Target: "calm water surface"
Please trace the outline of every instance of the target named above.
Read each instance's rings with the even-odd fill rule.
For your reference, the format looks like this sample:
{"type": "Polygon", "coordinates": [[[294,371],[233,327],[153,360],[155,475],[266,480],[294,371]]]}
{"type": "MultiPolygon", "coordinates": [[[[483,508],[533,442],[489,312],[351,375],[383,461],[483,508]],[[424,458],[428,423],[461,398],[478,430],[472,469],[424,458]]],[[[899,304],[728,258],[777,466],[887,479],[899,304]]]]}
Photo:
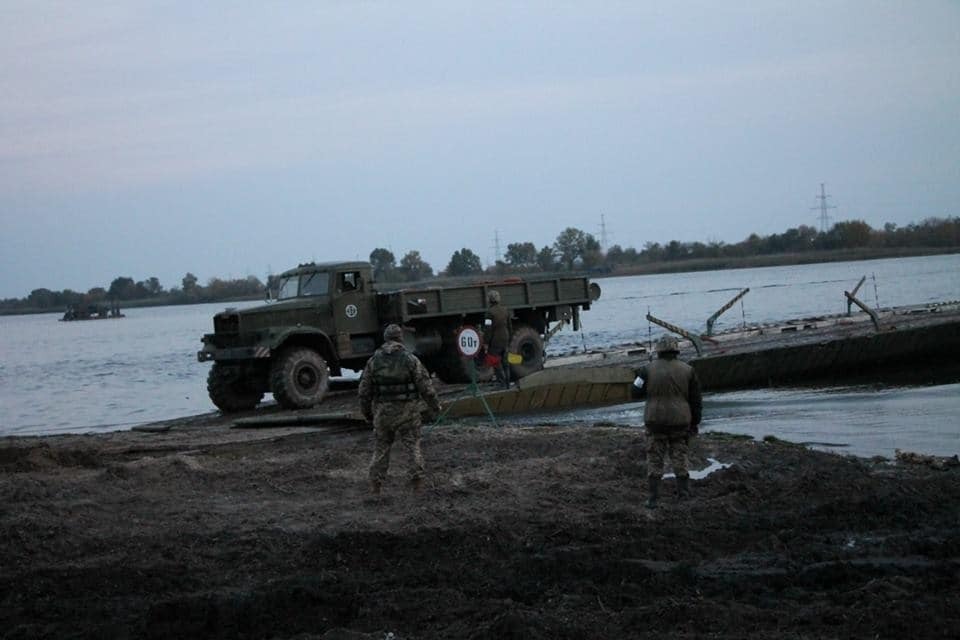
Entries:
{"type": "MultiPolygon", "coordinates": [[[[212,330],[212,316],[227,305],[216,304],[124,310],[126,319],[59,323],[60,314],[0,317],[0,435],[26,435],[117,430],[143,423],[213,411],[204,387],[209,364],[195,361],[201,335],[212,330]]],[[[648,341],[662,331],[645,320],[646,312],[690,329],[703,330],[705,320],[743,287],[752,289],[745,299],[721,317],[716,329],[847,311],[843,290],[851,290],[863,275],[869,276],[859,295],[866,303],[883,307],[960,299],[960,255],[601,279],[603,295],[590,311],[583,314],[584,333],[560,332],[548,351],[554,353],[648,341]]],[[[819,389],[774,389],[707,395],[704,427],[759,436],[770,434],[796,441],[849,445],[842,450],[859,454],[892,456],[894,448],[949,455],[960,452],[960,388],[956,383],[927,387],[859,387],[819,389]]],[[[577,417],[619,417],[642,423],[641,404],[576,413],[577,417]]]]}

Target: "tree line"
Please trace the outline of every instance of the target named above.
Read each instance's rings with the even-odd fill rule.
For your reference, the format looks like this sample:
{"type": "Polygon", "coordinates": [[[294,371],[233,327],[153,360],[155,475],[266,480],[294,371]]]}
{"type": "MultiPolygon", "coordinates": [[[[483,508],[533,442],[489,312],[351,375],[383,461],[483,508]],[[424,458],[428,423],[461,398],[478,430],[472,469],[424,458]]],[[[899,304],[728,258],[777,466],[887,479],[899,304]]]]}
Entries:
{"type": "MultiPolygon", "coordinates": [[[[632,267],[655,264],[710,259],[722,259],[860,249],[939,249],[960,248],[960,217],[929,218],[903,227],[888,222],[882,229],[874,229],[862,220],[838,222],[824,233],[806,225],[768,236],[751,235],[739,243],[709,242],[682,242],[674,240],[668,243],[646,242],[642,249],[616,244],[604,251],[599,241],[591,234],[572,227],[563,230],[552,244],[537,247],[533,242],[517,242],[508,244],[503,256],[491,266],[484,268],[478,255],[466,246],[454,252],[446,266],[438,275],[445,276],[497,275],[580,270],[606,274],[627,271],[632,267]]],[[[376,279],[380,281],[410,281],[433,277],[433,268],[422,259],[418,251],[409,251],[398,264],[393,253],[383,248],[377,248],[370,255],[376,279]]]]}
{"type": "Polygon", "coordinates": [[[140,306],[151,306],[198,303],[253,298],[264,295],[265,286],[260,279],[252,275],[244,278],[227,280],[212,278],[204,285],[200,284],[197,276],[189,272],[181,279],[181,286],[165,289],[156,276],[139,281],[123,276],[115,278],[108,287],[94,287],[85,292],[78,292],[68,289],[56,291],[45,288],[34,289],[27,297],[20,299],[15,298],[0,300],[0,311],[10,312],[63,310],[69,307],[82,308],[100,305],[128,302],[135,302],[140,306]]]}
{"type": "MultiPolygon", "coordinates": [[[[573,227],[565,228],[552,243],[539,247],[528,241],[509,243],[503,256],[486,269],[479,256],[467,246],[455,251],[444,268],[437,273],[416,249],[409,251],[398,260],[389,249],[378,247],[368,255],[376,280],[382,282],[401,282],[425,280],[438,276],[450,277],[568,271],[587,271],[599,274],[612,274],[647,265],[709,259],[725,259],[857,249],[960,249],[960,217],[931,218],[902,227],[889,223],[876,230],[862,220],[837,222],[827,232],[805,225],[767,236],[752,234],[739,243],[671,241],[665,244],[647,241],[641,249],[614,245],[605,250],[593,235],[573,227]]],[[[44,288],[34,290],[25,298],[0,300],[0,311],[9,313],[57,310],[94,304],[135,302],[140,305],[184,304],[255,298],[264,296],[267,289],[276,290],[278,275],[269,276],[266,284],[254,276],[227,280],[212,278],[203,286],[194,274],[187,272],[178,286],[166,290],[155,276],[138,282],[130,277],[116,277],[107,288],[95,287],[84,293],[70,290],[54,291],[44,288]]]]}

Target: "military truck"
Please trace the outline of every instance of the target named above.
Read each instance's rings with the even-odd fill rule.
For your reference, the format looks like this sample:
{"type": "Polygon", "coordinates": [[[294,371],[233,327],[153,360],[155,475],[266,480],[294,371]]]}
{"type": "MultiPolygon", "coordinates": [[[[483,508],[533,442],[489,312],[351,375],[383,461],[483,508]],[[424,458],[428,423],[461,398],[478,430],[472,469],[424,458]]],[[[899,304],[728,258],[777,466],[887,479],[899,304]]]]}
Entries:
{"type": "MultiPolygon", "coordinates": [[[[512,334],[508,352],[521,356],[510,365],[513,376],[519,378],[544,367],[544,340],[567,323],[580,330],[579,314],[600,296],[600,287],[584,276],[569,275],[401,285],[374,283],[372,265],[363,261],[302,264],[281,274],[275,301],[245,310],[228,309],[213,316],[214,332],[203,336],[198,361],[213,361],[207,383],[210,398],[223,413],[253,409],[269,391],[280,405],[289,409],[307,408],[321,403],[328,389],[330,376],[341,376],[344,369],[360,372],[382,341],[382,332],[386,325],[394,322],[404,327],[406,345],[421,358],[427,368],[445,382],[468,382],[472,365],[463,358],[456,342],[460,328],[471,325],[482,332],[489,291],[496,290],[512,313],[512,334]]],[[[481,378],[489,372],[480,366],[481,378]]]]}

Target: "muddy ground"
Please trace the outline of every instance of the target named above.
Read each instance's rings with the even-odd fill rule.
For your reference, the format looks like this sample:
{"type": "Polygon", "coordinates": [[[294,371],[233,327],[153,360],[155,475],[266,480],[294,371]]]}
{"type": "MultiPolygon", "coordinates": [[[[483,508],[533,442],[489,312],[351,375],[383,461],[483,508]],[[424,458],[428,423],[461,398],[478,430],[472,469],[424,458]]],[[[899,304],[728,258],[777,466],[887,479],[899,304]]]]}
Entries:
{"type": "Polygon", "coordinates": [[[350,638],[621,638],[625,637],[744,638],[953,638],[960,632],[960,470],[842,457],[776,441],[759,442],[711,433],[695,439],[692,467],[703,469],[711,458],[733,465],[694,482],[692,500],[679,502],[668,479],[661,508],[646,510],[644,435],[631,425],[501,426],[462,422],[426,429],[423,444],[430,475],[426,493],[414,497],[404,482],[402,460],[395,458],[385,495],[373,499],[366,493],[366,467],[371,450],[370,433],[348,421],[322,428],[231,429],[227,420],[212,415],[171,423],[169,432],[0,439],[0,636],[7,638],[350,638]]]}

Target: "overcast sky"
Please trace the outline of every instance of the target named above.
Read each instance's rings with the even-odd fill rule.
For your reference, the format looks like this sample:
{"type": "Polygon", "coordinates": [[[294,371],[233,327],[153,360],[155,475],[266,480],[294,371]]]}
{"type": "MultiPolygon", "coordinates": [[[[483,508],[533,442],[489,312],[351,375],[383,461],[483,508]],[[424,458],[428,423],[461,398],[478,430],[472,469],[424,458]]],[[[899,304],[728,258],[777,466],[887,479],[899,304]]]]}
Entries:
{"type": "Polygon", "coordinates": [[[641,248],[647,241],[740,241],[753,232],[766,236],[803,224],[818,226],[818,186],[825,181],[836,220],[862,219],[874,227],[960,213],[960,1],[901,2],[490,2],[186,2],[5,0],[0,7],[0,297],[25,297],[34,288],[86,290],[122,275],[177,287],[187,270],[201,279],[268,275],[308,260],[366,259],[374,247],[389,247],[398,258],[415,248],[439,271],[458,248],[469,247],[487,263],[494,258],[494,239],[549,244],[568,225],[601,236],[601,215],[605,216],[608,243],[641,248]]]}

